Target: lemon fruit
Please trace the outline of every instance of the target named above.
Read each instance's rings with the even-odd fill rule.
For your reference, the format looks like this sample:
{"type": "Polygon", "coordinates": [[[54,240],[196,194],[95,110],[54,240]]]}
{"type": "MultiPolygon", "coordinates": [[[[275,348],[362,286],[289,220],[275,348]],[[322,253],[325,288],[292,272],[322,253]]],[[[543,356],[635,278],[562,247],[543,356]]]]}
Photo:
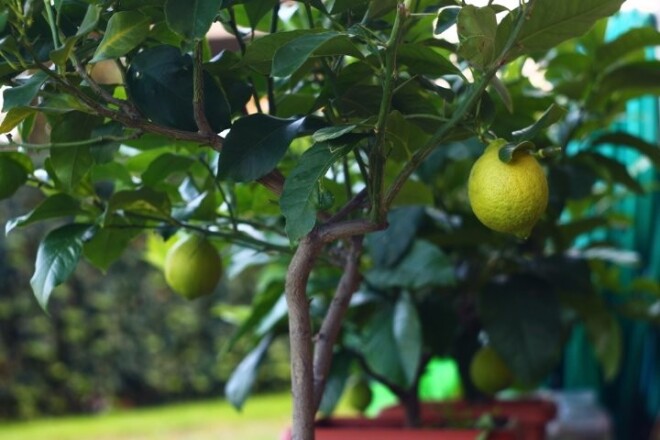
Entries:
{"type": "Polygon", "coordinates": [[[27,179],[27,171],[18,162],[9,157],[0,156],[0,199],[4,199],[10,197],[17,191],[20,186],[24,184],[27,179]]]}
{"type": "Polygon", "coordinates": [[[514,379],[511,372],[499,354],[492,348],[488,346],[484,346],[477,351],[472,358],[470,365],[470,378],[477,389],[486,394],[490,395],[507,388],[512,385],[514,379]]]}
{"type": "Polygon", "coordinates": [[[166,255],[164,267],[165,278],[169,286],[176,292],[186,298],[193,299],[213,293],[222,273],[222,262],[216,248],[204,237],[196,235],[191,235],[182,239],[169,249],[166,255]]]}
{"type": "Polygon", "coordinates": [[[471,206],[476,216],[484,225],[498,232],[509,233],[521,238],[528,238],[532,229],[547,207],[548,201],[548,184],[543,170],[535,158],[526,151],[516,151],[510,163],[503,163],[498,157],[499,151],[507,142],[502,139],[497,139],[490,144],[472,167],[468,181],[468,194],[471,206]]]}
{"type": "Polygon", "coordinates": [[[362,413],[365,411],[371,402],[373,397],[372,391],[367,380],[363,378],[358,378],[349,386],[348,393],[348,403],[350,407],[362,413]]]}

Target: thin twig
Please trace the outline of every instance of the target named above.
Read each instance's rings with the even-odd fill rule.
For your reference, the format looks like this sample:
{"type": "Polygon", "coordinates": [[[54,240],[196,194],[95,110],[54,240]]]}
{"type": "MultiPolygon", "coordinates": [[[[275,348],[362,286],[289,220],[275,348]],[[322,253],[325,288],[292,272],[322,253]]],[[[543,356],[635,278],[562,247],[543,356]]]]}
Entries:
{"type": "Polygon", "coordinates": [[[204,80],[203,61],[203,44],[201,40],[195,43],[193,54],[193,113],[196,125],[200,134],[216,141],[212,146],[216,150],[220,151],[221,143],[217,141],[220,139],[211,127],[205,112],[204,80]]]}

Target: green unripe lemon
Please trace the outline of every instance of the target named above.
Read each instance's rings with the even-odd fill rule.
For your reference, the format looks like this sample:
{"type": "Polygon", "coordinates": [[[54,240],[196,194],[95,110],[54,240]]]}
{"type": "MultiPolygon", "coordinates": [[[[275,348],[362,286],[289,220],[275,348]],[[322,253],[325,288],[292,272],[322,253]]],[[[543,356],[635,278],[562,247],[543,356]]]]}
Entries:
{"type": "Polygon", "coordinates": [[[8,157],[0,156],[0,199],[4,199],[10,197],[17,191],[20,186],[24,184],[27,179],[27,172],[18,162],[8,157]]]}
{"type": "Polygon", "coordinates": [[[351,408],[355,409],[361,413],[365,411],[371,402],[373,397],[372,391],[367,380],[363,378],[360,378],[350,385],[348,391],[348,402],[351,408]]]}
{"type": "Polygon", "coordinates": [[[504,163],[498,158],[499,151],[507,142],[502,139],[497,139],[490,144],[472,167],[468,182],[468,194],[471,206],[478,219],[486,226],[496,231],[513,234],[521,238],[528,238],[532,229],[547,207],[548,201],[548,184],[543,170],[535,158],[525,151],[516,152],[510,163],[504,163]]]}
{"type": "Polygon", "coordinates": [[[470,378],[477,389],[486,394],[491,395],[496,393],[511,386],[514,378],[510,370],[501,357],[494,349],[488,346],[483,346],[474,355],[471,361],[470,368],[470,378]]]}
{"type": "Polygon", "coordinates": [[[177,293],[189,299],[193,299],[213,293],[222,273],[222,262],[216,249],[206,238],[196,235],[191,235],[182,239],[169,249],[166,255],[164,269],[165,278],[169,286],[177,293]]]}

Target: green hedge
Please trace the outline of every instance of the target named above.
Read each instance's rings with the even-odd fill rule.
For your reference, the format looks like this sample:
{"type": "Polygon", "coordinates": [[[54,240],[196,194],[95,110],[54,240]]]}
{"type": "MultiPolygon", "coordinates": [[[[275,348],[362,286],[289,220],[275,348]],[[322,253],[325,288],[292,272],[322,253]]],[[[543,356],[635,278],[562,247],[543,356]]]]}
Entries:
{"type": "MultiPolygon", "coordinates": [[[[70,281],[57,289],[50,302],[48,316],[37,304],[29,285],[38,238],[45,231],[34,228],[0,238],[0,418],[24,418],[44,414],[97,411],[116,405],[137,405],[204,396],[220,396],[231,370],[246,352],[240,346],[219,358],[219,354],[232,332],[231,327],[212,314],[214,304],[230,295],[238,302],[250,302],[250,292],[234,291],[225,284],[213,296],[189,302],[173,294],[164,283],[162,274],[142,260],[141,243],[137,241],[105,275],[88,265],[81,264],[70,281]]],[[[271,368],[264,368],[258,387],[265,388],[282,388],[288,381],[286,346],[282,345],[271,353],[271,368]]],[[[4,202],[0,206],[0,225],[13,215],[23,212],[20,207],[4,202]]]]}

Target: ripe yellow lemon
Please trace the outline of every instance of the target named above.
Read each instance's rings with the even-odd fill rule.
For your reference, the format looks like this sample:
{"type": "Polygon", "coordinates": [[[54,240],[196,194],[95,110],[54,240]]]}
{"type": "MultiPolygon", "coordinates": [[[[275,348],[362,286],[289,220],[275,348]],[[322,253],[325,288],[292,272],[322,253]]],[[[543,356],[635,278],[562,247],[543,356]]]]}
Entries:
{"type": "Polygon", "coordinates": [[[470,376],[475,387],[482,392],[490,395],[507,388],[513,384],[513,377],[511,372],[499,354],[492,348],[488,346],[483,346],[474,355],[471,361],[470,368],[470,376]]]}
{"type": "Polygon", "coordinates": [[[166,254],[164,269],[165,278],[169,286],[176,292],[189,299],[193,299],[213,293],[222,273],[222,262],[216,248],[204,237],[196,235],[190,235],[177,242],[166,254]]]}
{"type": "Polygon", "coordinates": [[[507,142],[502,139],[497,139],[490,144],[474,164],[468,180],[468,194],[471,206],[478,219],[486,226],[496,231],[513,234],[521,238],[526,238],[547,207],[548,201],[548,184],[543,170],[535,158],[525,151],[516,152],[509,163],[502,162],[498,156],[499,151],[507,142]]]}

